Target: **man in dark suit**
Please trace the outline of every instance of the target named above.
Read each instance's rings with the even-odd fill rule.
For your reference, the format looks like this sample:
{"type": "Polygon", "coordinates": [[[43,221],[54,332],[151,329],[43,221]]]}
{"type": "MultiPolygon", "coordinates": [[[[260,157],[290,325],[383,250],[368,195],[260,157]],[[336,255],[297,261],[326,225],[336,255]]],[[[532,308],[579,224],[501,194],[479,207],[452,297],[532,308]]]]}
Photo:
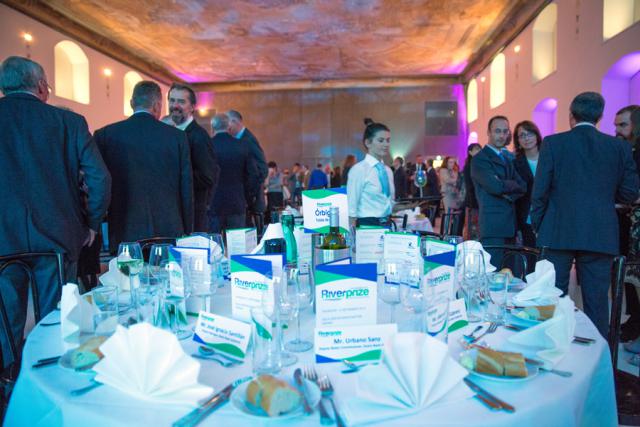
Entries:
{"type": "MultiPolygon", "coordinates": [[[[515,201],[526,192],[526,184],[517,173],[513,163],[513,156],[504,148],[510,140],[510,131],[508,119],[503,116],[494,116],[488,122],[488,144],[476,155],[471,159],[471,174],[479,207],[479,228],[480,240],[483,245],[502,245],[515,243],[516,224],[515,201]]],[[[499,249],[490,249],[491,262],[496,268],[501,268],[504,251],[499,249]]]]}
{"type": "MultiPolygon", "coordinates": [[[[7,57],[0,66],[0,89],[5,96],[0,99],[0,183],[0,204],[2,211],[0,222],[0,256],[29,252],[59,252],[64,254],[67,280],[76,281],[77,262],[81,248],[93,242],[109,203],[111,178],[95,145],[92,141],[84,117],[46,104],[49,88],[43,68],[38,64],[23,57],[7,57]],[[87,203],[84,207],[80,187],[80,175],[82,171],[88,195],[87,203]]],[[[22,340],[27,308],[27,279],[22,272],[9,268],[0,276],[0,289],[18,349],[22,340]]],[[[38,293],[40,312],[43,317],[54,309],[61,296],[61,288],[57,278],[56,261],[50,258],[37,258],[32,261],[38,293]]],[[[4,336],[0,333],[4,354],[2,366],[11,362],[4,336]]]]}
{"type": "Polygon", "coordinates": [[[204,232],[208,231],[208,205],[217,185],[218,175],[220,170],[207,131],[196,122],[193,115],[197,101],[196,95],[191,87],[173,82],[168,94],[168,101],[171,118],[177,128],[186,132],[189,145],[192,168],[194,191],[194,224],[193,231],[204,232]]]}
{"type": "Polygon", "coordinates": [[[556,270],[556,286],[567,294],[571,266],[575,259],[578,280],[581,289],[585,314],[592,320],[602,335],[607,337],[609,320],[608,301],[612,258],[619,252],[618,239],[618,224],[614,202],[629,203],[638,199],[639,181],[630,145],[624,141],[599,132],[595,126],[602,116],[605,101],[599,93],[585,92],[575,97],[570,106],[570,131],[549,136],[544,139],[541,150],[532,193],[531,212],[532,225],[537,235],[537,246],[548,248],[547,257],[554,265],[556,270]]]}
{"type": "Polygon", "coordinates": [[[427,170],[426,168],[427,177],[426,192],[425,190],[424,195],[430,197],[441,196],[439,179],[437,172],[433,166],[434,160],[429,158],[427,161],[427,170]]]}
{"type": "Polygon", "coordinates": [[[134,88],[131,103],[134,114],[127,119],[107,126],[95,132],[94,138],[113,177],[112,199],[108,214],[110,252],[115,253],[120,242],[156,237],[178,237],[191,232],[193,228],[193,183],[189,147],[185,133],[159,121],[162,108],[162,97],[159,85],[150,81],[140,81],[134,88]]]}
{"type": "Polygon", "coordinates": [[[245,227],[246,222],[246,201],[245,194],[255,194],[261,182],[257,174],[257,168],[253,165],[249,144],[235,138],[228,133],[229,120],[227,114],[216,114],[211,121],[214,134],[212,141],[215,152],[220,164],[220,175],[218,188],[213,197],[209,208],[210,232],[219,233],[225,229],[245,227]]]}
{"type": "MultiPolygon", "coordinates": [[[[246,195],[248,210],[261,216],[263,215],[266,209],[264,194],[264,181],[268,174],[268,169],[266,159],[263,150],[254,134],[244,126],[242,115],[238,111],[230,110],[226,113],[229,119],[229,132],[232,136],[245,142],[248,146],[253,166],[256,170],[256,175],[260,181],[260,185],[256,193],[247,192],[246,195]]],[[[258,227],[262,225],[253,224],[258,227]]],[[[253,189],[244,189],[250,191],[253,189]]]]}
{"type": "Polygon", "coordinates": [[[406,172],[405,168],[403,164],[404,162],[403,158],[398,156],[394,159],[393,166],[394,180],[396,200],[402,199],[407,197],[407,190],[406,186],[407,180],[406,172]]]}

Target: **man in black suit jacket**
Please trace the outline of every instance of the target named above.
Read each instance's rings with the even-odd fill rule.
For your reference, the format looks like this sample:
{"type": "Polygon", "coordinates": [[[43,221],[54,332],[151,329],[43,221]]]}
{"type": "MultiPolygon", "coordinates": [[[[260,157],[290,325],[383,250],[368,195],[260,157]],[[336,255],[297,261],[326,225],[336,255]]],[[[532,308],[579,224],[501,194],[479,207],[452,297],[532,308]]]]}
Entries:
{"type": "Polygon", "coordinates": [[[571,264],[575,260],[578,278],[581,289],[585,314],[592,320],[602,335],[607,337],[609,320],[608,307],[608,295],[612,258],[619,252],[618,237],[618,224],[614,202],[629,203],[638,199],[639,182],[629,143],[599,132],[594,125],[601,119],[605,101],[599,93],[585,92],[575,97],[570,106],[570,131],[546,137],[543,142],[533,187],[531,207],[532,226],[537,233],[537,246],[548,248],[547,257],[554,265],[556,270],[556,286],[567,294],[571,264]]]}
{"type": "Polygon", "coordinates": [[[394,159],[393,166],[394,180],[395,192],[396,200],[403,199],[407,197],[407,179],[406,170],[403,164],[404,162],[403,158],[398,156],[394,159]]]}
{"type": "Polygon", "coordinates": [[[433,159],[428,159],[427,162],[427,170],[426,168],[427,178],[426,190],[424,195],[428,197],[441,196],[439,179],[438,174],[433,166],[433,159]]]}
{"type": "Polygon", "coordinates": [[[131,117],[96,131],[94,137],[113,178],[112,199],[108,214],[110,252],[115,253],[120,242],[156,237],[178,237],[191,232],[193,228],[193,183],[189,147],[185,133],[159,121],[162,107],[162,97],[159,85],[150,81],[140,81],[134,88],[131,103],[134,113],[131,117]]]}
{"type": "MultiPolygon", "coordinates": [[[[92,243],[104,216],[109,203],[111,179],[96,146],[92,143],[85,118],[69,111],[47,105],[48,85],[44,71],[40,65],[26,58],[9,57],[0,64],[0,89],[5,96],[0,99],[0,183],[0,204],[2,211],[0,222],[0,256],[29,252],[59,252],[65,254],[66,280],[75,281],[78,257],[82,247],[92,243]],[[80,174],[82,170],[89,197],[85,207],[80,190],[80,174]]],[[[8,268],[0,279],[0,290],[18,348],[22,340],[27,307],[27,278],[19,271],[8,268]]],[[[44,316],[54,309],[61,296],[61,289],[57,275],[55,258],[36,258],[32,263],[39,295],[40,314],[44,316]]],[[[4,334],[0,334],[4,353],[2,366],[12,361],[8,355],[4,334]]]]}
{"type": "Polygon", "coordinates": [[[268,174],[268,168],[265,156],[263,150],[254,134],[244,126],[242,115],[238,112],[234,110],[230,110],[226,113],[229,118],[229,132],[232,136],[245,142],[248,146],[253,165],[255,172],[261,183],[257,192],[253,193],[247,193],[247,201],[249,210],[260,214],[264,213],[266,208],[264,198],[264,181],[268,174]]]}
{"type": "Polygon", "coordinates": [[[197,101],[196,95],[191,87],[173,82],[168,94],[168,101],[171,118],[177,128],[186,132],[189,145],[192,167],[194,191],[194,226],[193,231],[202,232],[208,231],[208,205],[216,188],[220,169],[213,149],[207,131],[196,122],[193,115],[197,101]]]}
{"type": "Polygon", "coordinates": [[[214,149],[221,166],[219,184],[210,205],[209,215],[211,232],[218,233],[226,229],[245,227],[246,222],[246,202],[245,193],[255,194],[260,184],[248,145],[242,141],[235,138],[228,133],[229,120],[227,114],[218,114],[213,117],[211,124],[214,134],[212,141],[214,149]]]}
{"type": "MultiPolygon", "coordinates": [[[[508,119],[503,116],[494,116],[489,120],[488,129],[488,144],[476,155],[471,159],[471,174],[479,207],[479,229],[480,239],[483,245],[502,245],[514,243],[516,230],[515,201],[526,192],[526,184],[517,173],[513,163],[513,156],[504,148],[510,139],[510,132],[508,119]]],[[[500,270],[502,266],[503,250],[488,250],[491,255],[491,263],[500,270]]]]}

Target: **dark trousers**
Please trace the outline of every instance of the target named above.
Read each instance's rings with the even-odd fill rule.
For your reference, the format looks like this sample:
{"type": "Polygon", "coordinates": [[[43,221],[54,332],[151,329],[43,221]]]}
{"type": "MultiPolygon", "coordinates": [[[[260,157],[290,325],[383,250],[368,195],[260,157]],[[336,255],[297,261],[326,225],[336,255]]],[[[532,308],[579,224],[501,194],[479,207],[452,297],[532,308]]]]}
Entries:
{"type": "Polygon", "coordinates": [[[271,217],[273,212],[283,208],[284,206],[284,197],[282,192],[267,192],[267,214],[265,220],[265,224],[271,223],[271,217]]]}
{"type": "Polygon", "coordinates": [[[223,215],[219,215],[211,216],[210,219],[209,232],[214,233],[220,233],[224,230],[228,229],[241,228],[245,227],[246,221],[246,213],[241,214],[223,215]]]}
{"type": "Polygon", "coordinates": [[[209,222],[207,213],[208,207],[206,203],[197,201],[194,204],[194,223],[193,232],[206,232],[208,228],[209,222]]]}
{"type": "MultiPolygon", "coordinates": [[[[489,248],[485,250],[491,255],[491,264],[499,270],[505,267],[513,267],[508,265],[503,265],[503,262],[505,250],[503,249],[495,249],[489,248]]],[[[480,241],[483,246],[499,246],[510,245],[514,244],[515,238],[486,237],[481,239],[480,241]]]]}
{"type": "Polygon", "coordinates": [[[578,283],[581,289],[584,311],[595,325],[602,336],[608,338],[609,320],[608,293],[611,279],[612,255],[594,252],[585,251],[555,250],[549,249],[546,258],[554,265],[556,272],[556,287],[562,290],[563,294],[567,294],[569,285],[570,272],[574,259],[576,266],[578,283]]]}
{"type": "MultiPolygon", "coordinates": [[[[15,266],[9,266],[0,277],[0,291],[8,316],[16,347],[21,351],[27,313],[28,295],[28,279],[22,268],[15,266]]],[[[35,258],[28,263],[32,268],[38,292],[38,300],[42,318],[55,309],[61,297],[61,287],[58,280],[57,261],[52,257],[35,258]]],[[[2,346],[2,367],[4,368],[14,361],[8,343],[4,329],[0,335],[0,342],[2,346]]],[[[65,267],[66,271],[66,280],[75,282],[77,273],[77,262],[71,263],[67,262],[65,267]]]]}

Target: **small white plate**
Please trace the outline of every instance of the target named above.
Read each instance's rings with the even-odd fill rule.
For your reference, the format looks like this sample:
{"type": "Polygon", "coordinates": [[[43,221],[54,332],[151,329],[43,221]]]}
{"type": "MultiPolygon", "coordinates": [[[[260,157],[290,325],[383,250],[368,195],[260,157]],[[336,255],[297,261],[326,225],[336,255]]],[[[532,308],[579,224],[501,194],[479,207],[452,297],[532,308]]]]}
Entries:
{"type": "MultiPolygon", "coordinates": [[[[236,387],[232,393],[230,399],[233,406],[242,413],[251,417],[263,420],[269,419],[278,420],[293,418],[304,415],[304,410],[302,400],[300,405],[293,410],[275,417],[269,417],[263,409],[255,406],[248,402],[246,398],[246,392],[249,382],[246,382],[236,387]]],[[[305,379],[304,381],[305,395],[308,397],[311,408],[315,408],[318,404],[321,398],[321,392],[316,384],[305,379]]],[[[294,388],[299,391],[292,379],[278,378],[289,383],[294,388]]]]}

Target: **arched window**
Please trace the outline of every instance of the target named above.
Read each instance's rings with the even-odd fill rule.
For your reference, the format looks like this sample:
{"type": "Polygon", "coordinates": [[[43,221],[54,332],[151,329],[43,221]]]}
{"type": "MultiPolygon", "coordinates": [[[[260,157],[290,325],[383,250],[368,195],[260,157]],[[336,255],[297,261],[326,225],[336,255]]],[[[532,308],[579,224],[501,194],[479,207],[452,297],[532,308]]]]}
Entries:
{"type": "Polygon", "coordinates": [[[614,134],[615,130],[614,123],[615,115],[618,110],[626,106],[633,104],[640,104],[640,50],[629,53],[621,58],[612,65],[603,77],[602,84],[602,94],[606,100],[603,116],[600,122],[600,128],[603,133],[614,134]]]}
{"type": "Polygon", "coordinates": [[[626,29],[640,20],[640,0],[603,0],[603,39],[608,40],[626,29]]]}
{"type": "Polygon", "coordinates": [[[134,113],[130,105],[130,103],[134,88],[137,83],[143,80],[139,73],[132,71],[128,71],[124,76],[124,98],[123,102],[124,110],[124,115],[128,117],[134,113]]]}
{"type": "Polygon", "coordinates": [[[475,78],[469,82],[467,89],[467,122],[470,123],[478,118],[478,91],[477,82],[475,78]]]}
{"type": "Polygon", "coordinates": [[[551,3],[544,9],[536,19],[533,27],[532,62],[532,75],[534,83],[544,78],[556,70],[557,62],[556,58],[557,32],[557,4],[551,3]]]}
{"type": "Polygon", "coordinates": [[[505,102],[506,94],[506,83],[505,60],[505,55],[501,53],[495,57],[490,66],[490,107],[495,108],[505,102]]]}
{"type": "Polygon", "coordinates": [[[556,98],[545,98],[537,104],[532,113],[532,120],[538,127],[543,138],[556,132],[556,114],[558,103],[556,98]]]}
{"type": "Polygon", "coordinates": [[[81,48],[76,43],[67,40],[57,43],[54,49],[55,75],[55,95],[59,97],[69,99],[84,104],[89,104],[90,100],[89,69],[89,62],[87,57],[81,48]]]}

